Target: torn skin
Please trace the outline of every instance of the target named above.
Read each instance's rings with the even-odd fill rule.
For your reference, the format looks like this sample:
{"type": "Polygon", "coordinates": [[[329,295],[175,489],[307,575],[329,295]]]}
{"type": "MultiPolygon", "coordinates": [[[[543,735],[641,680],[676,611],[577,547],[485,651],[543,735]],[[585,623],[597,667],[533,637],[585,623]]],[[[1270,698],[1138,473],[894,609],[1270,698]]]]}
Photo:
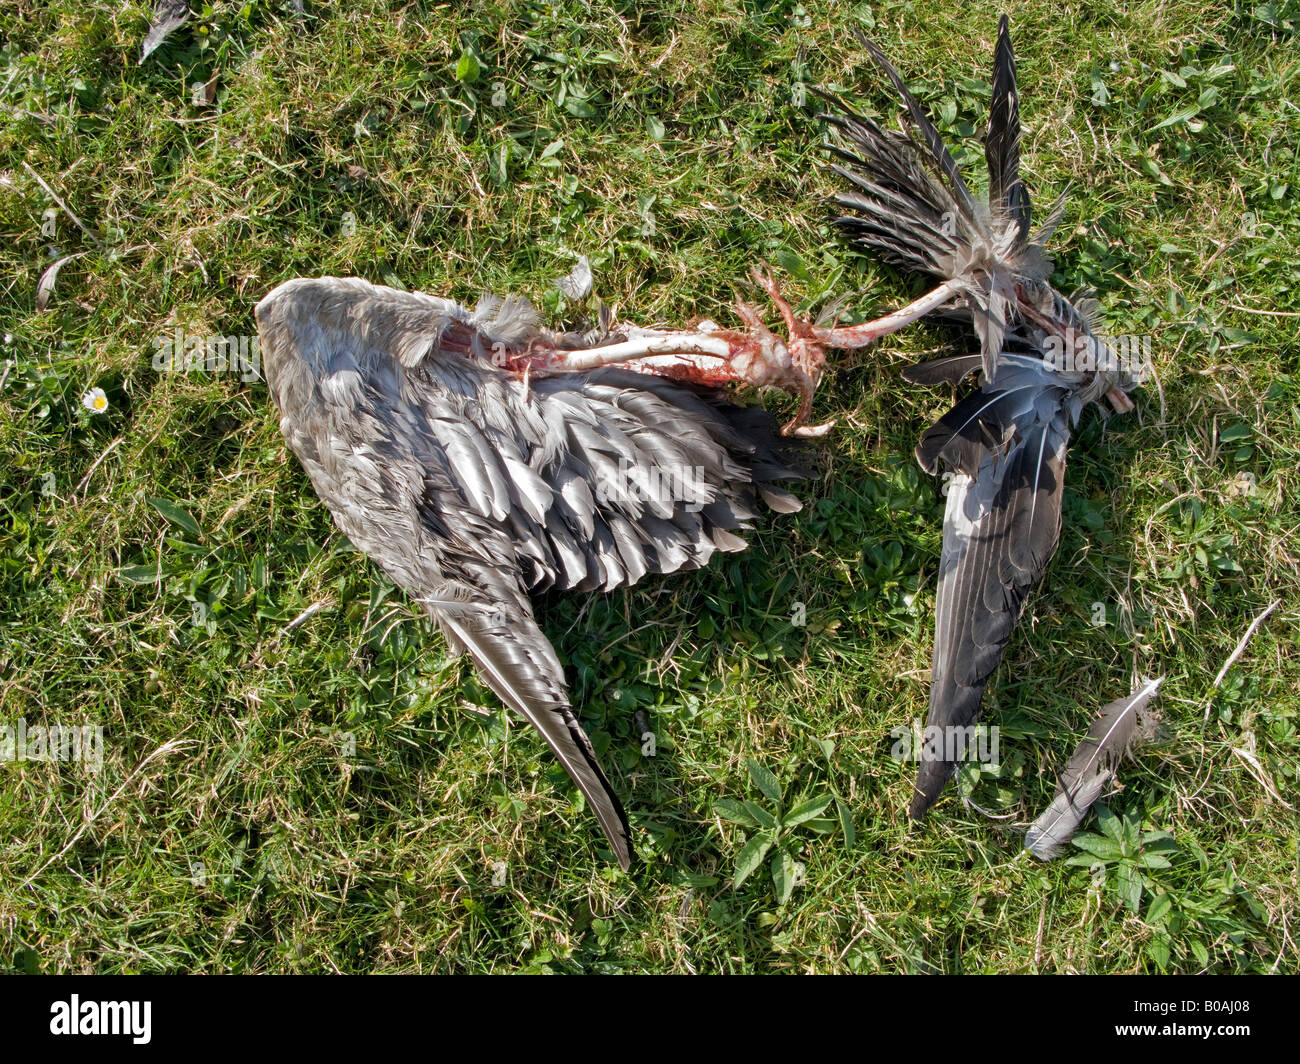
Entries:
{"type": "MultiPolygon", "coordinates": [[[[610,365],[712,387],[743,383],[757,388],[774,387],[799,397],[800,405],[795,417],[780,429],[784,436],[813,437],[826,435],[835,422],[809,426],[812,400],[827,366],[823,345],[812,336],[810,325],[796,321],[779,293],[775,298],[791,331],[789,344],[767,329],[757,308],[742,302],[735,304],[738,315],[748,328],[744,331],[722,329],[711,322],[702,322],[693,330],[667,330],[626,325],[617,330],[621,340],[592,347],[559,347],[551,336],[534,337],[523,351],[505,350],[499,364],[524,376],[586,371],[610,365]]],[[[474,356],[472,342],[444,334],[443,348],[474,356]]],[[[754,270],[754,279],[770,293],[777,291],[770,276],[754,270]]]]}

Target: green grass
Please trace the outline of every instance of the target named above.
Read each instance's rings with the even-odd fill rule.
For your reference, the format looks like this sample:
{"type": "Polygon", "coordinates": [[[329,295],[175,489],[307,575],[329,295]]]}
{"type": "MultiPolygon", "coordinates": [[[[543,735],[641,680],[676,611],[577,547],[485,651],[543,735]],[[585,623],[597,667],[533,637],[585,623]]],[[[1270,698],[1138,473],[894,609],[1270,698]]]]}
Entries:
{"type": "Polygon", "coordinates": [[[158,336],[253,334],[252,305],[291,275],[353,274],[471,301],[480,290],[524,292],[559,313],[549,284],[587,252],[600,296],[636,320],[734,319],[728,306],[752,261],[774,261],[806,309],[848,292],[859,315],[901,304],[920,288],[846,248],[828,231],[814,107],[794,105],[799,72],[893,113],[848,30],[856,22],[883,43],[977,172],[996,4],[827,2],[315,3],[301,22],[284,2],[214,3],[139,67],[146,3],[11,0],[0,14],[0,332],[0,640],[0,721],[102,725],[103,769],[37,762],[0,764],[0,964],[27,971],[1296,972],[1297,851],[1300,418],[1300,61],[1295,3],[1015,4],[1027,170],[1041,210],[1069,184],[1069,221],[1058,236],[1057,283],[1099,292],[1111,331],[1151,337],[1159,384],[1138,393],[1139,413],[1105,422],[1091,410],[1071,452],[1063,543],[989,690],[985,720],[1002,728],[1003,770],[975,780],[972,801],[1009,819],[988,819],[949,792],[922,828],[905,826],[912,767],[890,759],[891,729],[925,716],[941,498],[909,457],[917,437],[952,396],[902,387],[897,369],[914,356],[968,342],[959,331],[926,325],[839,364],[814,413],[838,420],[795,518],[765,518],[746,555],[612,596],[545,597],[538,612],[568,668],[575,702],[631,814],[638,860],[620,874],[575,790],[535,733],[514,723],[399,592],[342,541],[282,442],[264,385],[227,375],[167,375],[151,367],[158,336]],[[1168,676],[1158,703],[1170,737],[1126,766],[1102,826],[1128,842],[1103,869],[1033,862],[1019,843],[1095,710],[1149,674],[1168,676]],[[731,888],[749,834],[713,807],[764,798],[748,762],[768,768],[788,804],[834,793],[849,811],[788,829],[786,857],[807,867],[784,903],[766,866],[731,888]],[[1169,832],[1175,843],[1127,899],[1120,878],[1141,865],[1139,832],[1169,832]],[[1216,691],[1211,684],[1254,616],[1282,599],[1216,691]],[[46,309],[37,311],[37,283],[54,258],[69,254],[46,309]],[[655,757],[642,756],[638,709],[656,735],[655,757]],[[80,408],[92,386],[108,395],[103,415],[80,408]],[[34,172],[90,232],[53,208],[34,172]],[[213,80],[214,102],[195,104],[191,86],[213,80]]]}

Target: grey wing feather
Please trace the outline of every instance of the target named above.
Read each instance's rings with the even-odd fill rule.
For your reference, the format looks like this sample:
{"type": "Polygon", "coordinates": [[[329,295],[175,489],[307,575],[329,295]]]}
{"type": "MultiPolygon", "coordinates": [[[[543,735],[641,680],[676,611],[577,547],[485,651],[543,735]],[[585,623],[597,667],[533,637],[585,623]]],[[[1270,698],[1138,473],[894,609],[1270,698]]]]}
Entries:
{"type": "Polygon", "coordinates": [[[514,617],[505,612],[439,613],[439,623],[471,655],[485,683],[507,704],[537,729],[586,798],[613,847],[618,862],[625,872],[630,867],[631,843],[626,814],[570,704],[561,665],[551,645],[534,620],[522,587],[498,586],[495,608],[514,590],[514,617]]]}
{"type": "Polygon", "coordinates": [[[923,386],[932,386],[943,383],[957,384],[973,373],[980,371],[982,367],[982,355],[975,353],[930,360],[904,368],[901,375],[906,382],[923,386]]]}
{"type": "Polygon", "coordinates": [[[938,131],[931,122],[897,70],[889,61],[880,48],[859,29],[854,27],[858,40],[892,83],[907,107],[912,124],[921,136],[935,161],[947,179],[949,187],[967,213],[974,213],[974,202],[955,162],[946,148],[938,131]]]}
{"type": "Polygon", "coordinates": [[[1024,845],[1033,855],[1043,860],[1052,860],[1073,836],[1092,805],[1102,796],[1114,778],[1120,762],[1142,729],[1148,705],[1163,681],[1158,679],[1145,684],[1139,690],[1104,707],[1075,751],[1061,775],[1054,799],[1027,831],[1024,845]]]}
{"type": "Polygon", "coordinates": [[[994,211],[1001,212],[1018,227],[1021,242],[1029,237],[1031,222],[1031,209],[1028,193],[1019,171],[1021,134],[1016,77],[1016,65],[1010,37],[1008,19],[1005,14],[1000,17],[992,80],[992,97],[989,125],[986,138],[986,161],[989,173],[989,205],[994,211]]]}

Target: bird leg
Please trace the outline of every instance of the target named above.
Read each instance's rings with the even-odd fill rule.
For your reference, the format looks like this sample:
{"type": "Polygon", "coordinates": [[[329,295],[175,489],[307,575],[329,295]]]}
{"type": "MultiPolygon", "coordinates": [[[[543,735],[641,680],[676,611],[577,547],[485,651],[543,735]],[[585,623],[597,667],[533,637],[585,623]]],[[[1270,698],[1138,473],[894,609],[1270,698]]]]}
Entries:
{"type": "Polygon", "coordinates": [[[877,340],[921,319],[950,301],[962,292],[964,285],[960,280],[949,280],[906,306],[874,320],[854,325],[828,329],[809,325],[812,334],[819,342],[829,347],[844,349],[852,349],[864,347],[877,340]]]}
{"type": "Polygon", "coordinates": [[[753,278],[772,295],[790,331],[787,343],[767,329],[757,308],[738,300],[735,310],[747,328],[743,331],[721,329],[710,321],[701,322],[694,330],[675,330],[626,326],[619,329],[620,341],[586,348],[561,348],[535,337],[523,354],[507,361],[511,368],[539,373],[581,372],[612,365],[709,386],[743,383],[759,388],[774,387],[800,397],[800,406],[794,418],[781,428],[782,434],[803,437],[825,435],[835,423],[808,426],[813,396],[827,365],[822,347],[806,323],[797,321],[780,295],[771,276],[754,269],[753,278]]]}

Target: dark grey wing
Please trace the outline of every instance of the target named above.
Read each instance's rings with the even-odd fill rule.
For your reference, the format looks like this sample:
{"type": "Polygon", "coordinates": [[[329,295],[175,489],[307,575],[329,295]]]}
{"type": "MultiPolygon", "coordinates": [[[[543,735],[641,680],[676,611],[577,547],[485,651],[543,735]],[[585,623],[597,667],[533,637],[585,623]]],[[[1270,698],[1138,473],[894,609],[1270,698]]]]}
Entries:
{"type": "Polygon", "coordinates": [[[1029,241],[1029,195],[1019,175],[1020,128],[1014,59],[1005,17],[1000,23],[994,70],[993,103],[986,154],[990,170],[990,205],[976,204],[933,124],[878,47],[864,38],[863,44],[902,97],[907,110],[903,133],[885,130],[824,91],[820,95],[834,106],[835,113],[822,116],[839,134],[840,143],[827,148],[839,161],[830,168],[854,187],[834,199],[846,213],[833,221],[853,241],[880,253],[888,262],[943,280],[960,282],[981,343],[985,376],[993,378],[1007,332],[1018,324],[1021,287],[1038,285],[1052,272],[1045,250],[1029,241]]]}
{"type": "MultiPolygon", "coordinates": [[[[978,719],[983,694],[1023,609],[1026,596],[1054,554],[1059,538],[1066,454],[1073,408],[1069,393],[1039,359],[1004,355],[998,386],[987,386],[965,398],[924,436],[916,451],[919,463],[932,474],[943,467],[950,471],[936,605],[936,625],[927,728],[968,728],[978,719]]],[[[918,820],[939,795],[956,766],[950,760],[922,757],[909,816],[918,820]]],[[[942,749],[962,748],[944,742],[942,749]]]]}
{"type": "Polygon", "coordinates": [[[552,552],[554,576],[544,575],[537,585],[604,591],[633,584],[645,574],[662,574],[699,568],[717,552],[740,551],[747,544],[737,533],[747,530],[762,504],[783,513],[800,509],[800,502],[779,485],[795,476],[769,417],[760,409],[741,408],[667,379],[616,369],[604,369],[581,375],[568,374],[533,380],[527,400],[543,426],[540,445],[534,441],[525,459],[555,491],[555,503],[543,524],[521,520],[520,541],[552,552]]]}
{"type": "Polygon", "coordinates": [[[630,842],[626,816],[568,702],[562,666],[534,619],[511,538],[505,530],[508,490],[499,468],[478,451],[481,433],[454,413],[452,405],[426,393],[415,402],[399,352],[416,365],[411,337],[444,335],[460,310],[452,304],[377,297],[351,282],[292,282],[270,294],[256,309],[268,385],[282,413],[281,430],[342,532],[437,618],[454,651],[468,650],[487,686],[537,728],[586,797],[609,838],[622,868],[630,867],[630,842]]]}

